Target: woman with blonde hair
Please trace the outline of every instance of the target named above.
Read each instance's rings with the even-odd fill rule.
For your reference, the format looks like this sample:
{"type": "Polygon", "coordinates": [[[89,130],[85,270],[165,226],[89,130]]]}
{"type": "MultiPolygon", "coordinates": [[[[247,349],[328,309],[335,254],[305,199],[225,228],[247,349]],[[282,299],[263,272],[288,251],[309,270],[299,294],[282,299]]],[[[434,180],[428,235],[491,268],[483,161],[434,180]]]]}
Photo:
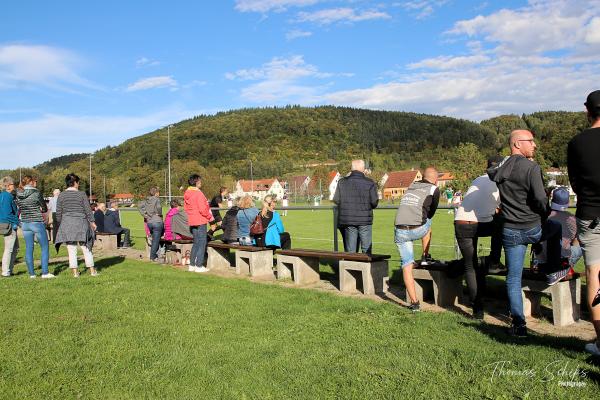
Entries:
{"type": "Polygon", "coordinates": [[[2,260],[2,276],[5,277],[11,276],[19,246],[17,235],[17,230],[19,222],[18,217],[18,210],[12,193],[15,187],[13,179],[9,176],[2,178],[0,190],[0,236],[4,236],[4,250],[2,260]]]}
{"type": "Polygon", "coordinates": [[[252,245],[253,243],[250,233],[250,227],[255,218],[259,214],[259,210],[255,207],[253,199],[250,195],[245,195],[238,200],[238,205],[239,209],[236,216],[238,225],[238,230],[237,234],[239,243],[243,245],[252,245]]]}
{"type": "Polygon", "coordinates": [[[260,247],[270,247],[286,249],[291,248],[291,239],[289,233],[285,232],[283,224],[280,215],[275,209],[277,202],[276,196],[268,195],[263,199],[263,206],[260,215],[265,232],[261,235],[255,237],[256,245],[260,247]]]}
{"type": "Polygon", "coordinates": [[[35,278],[33,253],[35,240],[39,243],[41,248],[41,256],[42,278],[54,278],[53,274],[49,273],[48,269],[49,259],[49,243],[43,216],[48,210],[47,205],[41,193],[37,188],[37,179],[29,175],[22,176],[19,188],[17,192],[16,202],[19,209],[23,233],[26,245],[26,251],[25,258],[30,278],[35,278]]]}

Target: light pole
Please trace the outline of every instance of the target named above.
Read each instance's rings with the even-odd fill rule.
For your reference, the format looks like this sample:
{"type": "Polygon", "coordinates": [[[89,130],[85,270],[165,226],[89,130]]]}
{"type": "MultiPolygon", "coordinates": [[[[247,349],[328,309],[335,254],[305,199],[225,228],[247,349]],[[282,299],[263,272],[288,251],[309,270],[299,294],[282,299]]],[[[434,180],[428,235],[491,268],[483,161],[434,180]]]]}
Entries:
{"type": "Polygon", "coordinates": [[[90,177],[89,184],[89,194],[90,198],[89,199],[91,203],[92,199],[92,162],[93,154],[90,153],[89,158],[89,179],[90,177]]]}
{"type": "Polygon", "coordinates": [[[172,126],[173,125],[168,125],[167,127],[168,141],[168,190],[168,196],[169,204],[171,201],[171,158],[170,137],[170,130],[172,126]]]}
{"type": "Polygon", "coordinates": [[[251,195],[253,196],[254,189],[253,174],[253,170],[252,159],[250,159],[250,165],[251,183],[251,195]]]}

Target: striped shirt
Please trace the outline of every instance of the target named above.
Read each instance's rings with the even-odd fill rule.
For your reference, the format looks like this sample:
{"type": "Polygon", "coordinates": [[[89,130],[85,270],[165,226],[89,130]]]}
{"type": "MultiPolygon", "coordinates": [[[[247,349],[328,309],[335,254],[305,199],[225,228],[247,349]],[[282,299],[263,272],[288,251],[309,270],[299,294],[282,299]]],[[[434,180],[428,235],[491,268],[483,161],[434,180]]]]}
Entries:
{"type": "Polygon", "coordinates": [[[16,202],[19,209],[21,221],[24,222],[44,222],[42,213],[47,212],[47,205],[41,193],[35,188],[31,186],[26,186],[24,189],[17,192],[16,202]]]}
{"type": "Polygon", "coordinates": [[[57,207],[56,216],[58,221],[60,222],[64,215],[79,216],[86,219],[90,222],[94,222],[94,217],[89,204],[86,194],[80,190],[67,189],[59,194],[57,202],[57,207]]]}

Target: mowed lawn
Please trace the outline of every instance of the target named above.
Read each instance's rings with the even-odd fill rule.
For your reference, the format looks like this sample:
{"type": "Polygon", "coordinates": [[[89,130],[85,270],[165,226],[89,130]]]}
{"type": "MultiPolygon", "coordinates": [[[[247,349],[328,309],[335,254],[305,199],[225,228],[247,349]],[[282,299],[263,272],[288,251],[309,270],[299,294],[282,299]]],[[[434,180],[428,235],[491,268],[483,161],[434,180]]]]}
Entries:
{"type": "MultiPolygon", "coordinates": [[[[600,367],[582,351],[584,342],[576,338],[559,338],[535,334],[520,340],[509,338],[503,328],[478,322],[451,312],[413,314],[398,305],[366,299],[342,297],[332,293],[251,282],[247,280],[188,273],[174,268],[114,257],[97,260],[100,276],[93,278],[86,273],[74,280],[66,270],[66,262],[55,262],[50,269],[59,275],[55,280],[28,279],[23,263],[16,268],[17,276],[0,280],[3,303],[0,319],[0,397],[8,399],[43,398],[127,398],[224,399],[355,398],[511,399],[515,398],[574,399],[597,398],[600,387],[600,367]]],[[[331,211],[292,211],[282,220],[294,239],[294,247],[332,249],[331,211]]],[[[375,252],[392,254],[392,268],[398,268],[398,257],[392,239],[393,210],[377,210],[374,234],[375,252]]],[[[434,247],[431,252],[439,258],[453,257],[451,216],[442,210],[434,220],[434,243],[450,247],[434,247]]],[[[123,212],[123,220],[133,228],[137,246],[143,247],[141,220],[136,212],[123,212]]]]}

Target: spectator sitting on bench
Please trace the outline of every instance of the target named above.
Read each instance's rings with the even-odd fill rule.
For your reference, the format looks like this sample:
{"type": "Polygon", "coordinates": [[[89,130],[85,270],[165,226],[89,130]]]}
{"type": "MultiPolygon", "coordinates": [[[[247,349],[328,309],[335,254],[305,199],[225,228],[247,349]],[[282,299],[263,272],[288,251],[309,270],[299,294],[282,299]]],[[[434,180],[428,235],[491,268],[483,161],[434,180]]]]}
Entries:
{"type": "MultiPolygon", "coordinates": [[[[170,209],[167,213],[165,217],[164,224],[164,239],[170,241],[176,240],[177,239],[181,239],[180,235],[173,232],[172,227],[172,220],[174,216],[180,212],[180,208],[181,204],[178,199],[173,199],[170,203],[170,209]]],[[[186,224],[187,226],[187,221],[186,224]]]]}
{"type": "Polygon", "coordinates": [[[285,232],[284,227],[278,212],[274,210],[277,203],[275,196],[267,195],[263,201],[263,207],[260,213],[262,224],[265,230],[264,234],[255,236],[255,245],[259,247],[267,247],[287,249],[291,249],[291,239],[289,233],[285,232]]]}
{"type": "Polygon", "coordinates": [[[130,239],[130,230],[121,226],[119,207],[118,202],[112,201],[110,204],[110,209],[106,213],[104,219],[104,227],[105,233],[117,234],[117,239],[118,247],[127,248],[131,246],[130,239]],[[123,238],[123,241],[120,240],[123,238]]]}
{"type": "Polygon", "coordinates": [[[174,238],[170,240],[193,240],[193,235],[191,231],[190,227],[188,223],[188,218],[187,213],[183,209],[180,204],[177,212],[173,212],[170,221],[170,230],[174,238]]]}
{"type": "MultiPolygon", "coordinates": [[[[226,205],[226,199],[228,198],[229,192],[226,187],[220,187],[219,194],[214,196],[211,200],[209,204],[211,208],[224,208],[226,205]]],[[[211,240],[215,233],[217,231],[222,228],[222,217],[219,210],[211,210],[214,219],[211,223],[208,233],[209,240],[211,240]]]]}
{"type": "MultiPolygon", "coordinates": [[[[495,182],[491,181],[487,174],[483,174],[475,179],[469,187],[463,200],[456,210],[454,225],[456,240],[463,256],[465,275],[474,317],[483,320],[483,300],[485,292],[487,265],[479,265],[477,251],[478,238],[491,236],[491,250],[488,264],[497,267],[500,261],[502,241],[499,225],[495,218],[496,213],[500,203],[499,191],[495,182]]],[[[488,160],[487,166],[491,169],[504,159],[500,156],[494,156],[488,160]]]]}
{"type": "Polygon", "coordinates": [[[395,219],[395,242],[400,253],[403,278],[411,303],[410,307],[412,311],[420,311],[420,304],[417,298],[412,270],[415,266],[413,246],[413,241],[421,239],[423,250],[422,261],[430,262],[429,248],[431,237],[431,221],[439,205],[440,192],[437,186],[438,172],[434,167],[427,167],[424,172],[422,181],[412,182],[402,198],[395,219]]]}
{"type": "MultiPolygon", "coordinates": [[[[576,217],[568,211],[570,195],[567,189],[563,187],[558,187],[552,191],[551,209],[552,210],[547,220],[559,222],[562,226],[561,257],[569,260],[569,264],[572,268],[582,256],[582,251],[577,238],[577,224],[576,217]]],[[[541,246],[537,246],[537,251],[535,253],[534,264],[540,265],[547,263],[547,243],[545,241],[540,243],[541,246]]]]}
{"type": "Polygon", "coordinates": [[[106,210],[106,204],[104,203],[98,203],[97,206],[96,210],[94,212],[94,218],[97,228],[97,232],[101,233],[105,232],[104,221],[105,214],[106,210]]]}
{"type": "Polygon", "coordinates": [[[238,223],[237,216],[239,208],[236,204],[226,212],[221,225],[223,232],[222,241],[225,243],[237,243],[239,238],[238,233],[238,223]]]}
{"type": "Polygon", "coordinates": [[[253,198],[249,195],[245,195],[239,199],[238,204],[239,210],[237,214],[238,232],[237,234],[239,243],[242,245],[253,245],[252,239],[250,236],[250,226],[260,211],[255,207],[253,198]]]}

